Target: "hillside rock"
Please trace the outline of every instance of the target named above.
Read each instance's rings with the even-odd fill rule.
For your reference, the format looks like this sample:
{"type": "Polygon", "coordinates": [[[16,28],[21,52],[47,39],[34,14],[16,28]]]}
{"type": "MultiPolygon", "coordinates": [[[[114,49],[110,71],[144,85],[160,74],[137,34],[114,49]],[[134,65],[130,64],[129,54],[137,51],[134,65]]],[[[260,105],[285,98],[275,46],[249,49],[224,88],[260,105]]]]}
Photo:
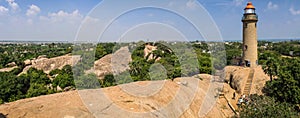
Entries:
{"type": "Polygon", "coordinates": [[[131,54],[129,51],[128,47],[121,47],[121,48],[112,54],[109,54],[94,62],[94,67],[86,72],[87,73],[95,73],[99,79],[103,79],[105,75],[110,74],[116,73],[115,74],[119,73],[124,72],[124,71],[129,69],[129,64],[132,60],[131,58],[131,54]]]}
{"type": "Polygon", "coordinates": [[[12,67],[17,66],[15,62],[12,62],[7,64],[8,67],[12,67]]]}
{"type": "Polygon", "coordinates": [[[45,58],[42,56],[41,55],[38,59],[32,60],[31,59],[31,63],[32,65],[27,66],[24,68],[22,73],[26,73],[29,69],[29,68],[33,67],[37,69],[42,70],[46,73],[49,74],[50,72],[51,71],[55,69],[62,69],[65,65],[69,65],[73,66],[74,65],[80,60],[80,56],[75,56],[77,55],[72,56],[68,54],[68,55],[61,56],[52,58],[45,58]]]}
{"type": "Polygon", "coordinates": [[[18,68],[18,66],[13,66],[15,67],[2,68],[1,67],[0,72],[8,72],[16,68],[18,68]]]}
{"type": "MultiPolygon", "coordinates": [[[[251,68],[247,68],[236,66],[228,66],[226,67],[225,68],[225,80],[231,87],[237,91],[237,93],[242,93],[243,90],[245,86],[247,78],[248,78],[249,74],[251,68]]],[[[261,66],[257,66],[259,67],[254,68],[254,76],[252,84],[250,93],[253,93],[262,94],[262,90],[265,84],[265,82],[269,80],[269,78],[263,71],[262,67],[261,66]]]]}
{"type": "Polygon", "coordinates": [[[266,82],[269,81],[270,81],[270,77],[264,73],[264,72],[261,66],[259,66],[256,68],[255,69],[254,79],[252,84],[251,93],[262,94],[264,93],[262,93],[263,87],[264,87],[266,82]]]}
{"type": "Polygon", "coordinates": [[[157,47],[156,46],[153,46],[149,44],[146,44],[144,49],[144,58],[146,58],[148,56],[148,60],[150,60],[153,59],[154,57],[153,57],[153,54],[151,54],[153,51],[157,50],[157,47]],[[149,55],[150,54],[150,55],[149,55]]]}
{"type": "Polygon", "coordinates": [[[73,91],[43,96],[21,100],[1,105],[0,106],[0,112],[8,117],[26,117],[30,118],[39,117],[59,117],[61,118],[66,117],[87,118],[95,116],[102,118],[111,117],[173,117],[190,118],[199,117],[199,114],[204,117],[215,117],[220,118],[233,115],[227,106],[215,96],[215,91],[211,95],[207,95],[208,91],[215,90],[215,85],[219,86],[223,83],[215,83],[211,81],[212,76],[206,75],[200,75],[203,80],[191,77],[179,78],[174,79],[174,81],[169,80],[151,81],[136,82],[107,88],[73,91]],[[129,90],[146,91],[151,90],[153,91],[146,96],[141,96],[137,94],[131,94],[135,91],[127,91],[129,90]],[[184,82],[188,83],[187,85],[179,84],[184,82]],[[216,101],[209,101],[216,98],[216,101]],[[155,86],[157,85],[162,85],[159,87],[155,86]],[[227,110],[228,112],[223,112],[227,110]]]}
{"type": "Polygon", "coordinates": [[[24,61],[25,66],[31,65],[32,63],[30,59],[28,59],[24,61]]]}
{"type": "Polygon", "coordinates": [[[4,115],[9,118],[41,118],[48,117],[65,118],[63,117],[93,118],[93,115],[85,108],[83,103],[82,103],[77,91],[69,91],[71,92],[67,92],[49,95],[20,100],[13,102],[0,105],[0,112],[4,115]]]}

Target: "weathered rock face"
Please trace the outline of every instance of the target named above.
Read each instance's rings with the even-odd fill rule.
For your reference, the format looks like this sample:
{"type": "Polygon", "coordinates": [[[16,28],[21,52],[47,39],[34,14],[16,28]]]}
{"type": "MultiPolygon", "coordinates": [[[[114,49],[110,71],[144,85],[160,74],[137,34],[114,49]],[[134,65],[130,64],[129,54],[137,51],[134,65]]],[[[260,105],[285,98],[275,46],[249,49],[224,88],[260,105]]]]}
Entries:
{"type": "Polygon", "coordinates": [[[27,72],[29,68],[33,67],[38,69],[43,71],[48,74],[51,73],[49,72],[55,69],[62,69],[65,65],[69,65],[73,66],[74,65],[80,60],[80,56],[75,56],[67,55],[63,55],[65,56],[61,56],[48,59],[49,58],[41,58],[43,57],[33,60],[31,60],[31,64],[33,65],[26,66],[21,74],[27,72]]]}
{"type": "Polygon", "coordinates": [[[7,66],[12,67],[16,66],[16,63],[14,62],[10,62],[12,63],[8,63],[7,66]]]}
{"type": "Polygon", "coordinates": [[[150,54],[151,52],[153,52],[153,51],[157,50],[157,47],[156,46],[149,45],[149,44],[145,45],[145,48],[144,48],[144,58],[146,58],[149,55],[148,60],[150,60],[153,59],[154,57],[153,57],[153,54],[150,54]],[[150,54],[150,55],[149,54],[150,54]]]}
{"type": "Polygon", "coordinates": [[[111,64],[111,60],[112,54],[109,54],[105,56],[98,60],[94,62],[94,67],[91,69],[85,72],[88,73],[95,73],[96,75],[99,79],[103,79],[105,75],[112,73],[111,64]]]}
{"type": "Polygon", "coordinates": [[[231,110],[226,105],[224,106],[222,101],[219,101],[209,106],[205,106],[205,104],[210,102],[204,102],[206,99],[206,94],[211,86],[211,76],[207,75],[198,75],[204,80],[200,81],[199,79],[191,77],[179,78],[174,79],[174,81],[169,80],[136,82],[127,84],[123,86],[118,86],[99,89],[89,90],[72,91],[26,99],[6,104],[0,105],[0,113],[9,117],[26,117],[30,118],[35,117],[78,117],[87,118],[95,116],[103,118],[108,117],[132,117],[136,116],[163,117],[175,117],[188,118],[199,117],[199,112],[202,110],[208,110],[204,115],[206,117],[214,117],[221,118],[227,116],[232,116],[232,113],[226,114],[225,110],[231,110]],[[141,90],[147,91],[149,89],[154,90],[151,88],[158,84],[163,86],[156,92],[150,93],[148,97],[142,97],[135,95],[129,94],[128,91],[125,91],[127,86],[136,87],[141,90]],[[198,89],[193,93],[191,92],[194,87],[198,89]],[[93,104],[94,101],[98,102],[100,104],[93,104]],[[98,109],[92,109],[94,105],[98,109]],[[185,105],[187,106],[180,107],[180,105],[185,105]],[[185,82],[188,84],[180,84],[185,82]],[[189,98],[191,101],[187,102],[189,98]],[[90,109],[86,108],[87,105],[90,109]]]}
{"type": "Polygon", "coordinates": [[[24,61],[25,66],[31,65],[31,63],[32,65],[31,60],[28,59],[24,61]]]}
{"type": "Polygon", "coordinates": [[[261,66],[257,66],[259,67],[254,68],[255,73],[254,75],[254,79],[252,84],[251,93],[262,94],[263,94],[262,91],[263,87],[264,87],[266,82],[270,80],[270,77],[264,73],[264,72],[261,66]]]}
{"type": "Polygon", "coordinates": [[[109,54],[94,62],[94,67],[86,72],[87,73],[95,73],[99,79],[103,79],[105,75],[115,73],[115,74],[119,73],[124,72],[124,71],[129,69],[129,64],[132,60],[131,58],[131,54],[129,51],[128,47],[122,47],[114,53],[113,54],[109,54]]]}
{"type": "Polygon", "coordinates": [[[32,98],[20,100],[10,103],[0,105],[0,113],[9,118],[39,118],[50,117],[63,118],[68,117],[73,118],[77,117],[82,118],[93,118],[93,115],[85,108],[83,103],[82,103],[77,91],[69,91],[71,92],[66,92],[55,94],[43,96],[32,98]]]}
{"type": "Polygon", "coordinates": [[[6,68],[2,68],[1,67],[0,72],[8,72],[18,67],[19,66],[16,66],[12,67],[6,68]]]}
{"type": "MultiPolygon", "coordinates": [[[[247,68],[236,66],[228,66],[226,67],[225,68],[225,81],[228,82],[231,87],[231,88],[235,89],[238,93],[242,93],[244,89],[245,85],[249,75],[251,68],[247,68]]],[[[269,80],[269,78],[263,71],[262,67],[261,66],[257,66],[259,67],[254,68],[254,75],[252,84],[250,93],[253,93],[262,94],[262,90],[265,84],[265,82],[269,80]]]]}
{"type": "Polygon", "coordinates": [[[249,68],[245,68],[236,66],[229,66],[225,67],[225,81],[229,83],[229,85],[239,93],[242,93],[243,87],[245,83],[244,81],[246,80],[249,74],[250,70],[249,68]]]}

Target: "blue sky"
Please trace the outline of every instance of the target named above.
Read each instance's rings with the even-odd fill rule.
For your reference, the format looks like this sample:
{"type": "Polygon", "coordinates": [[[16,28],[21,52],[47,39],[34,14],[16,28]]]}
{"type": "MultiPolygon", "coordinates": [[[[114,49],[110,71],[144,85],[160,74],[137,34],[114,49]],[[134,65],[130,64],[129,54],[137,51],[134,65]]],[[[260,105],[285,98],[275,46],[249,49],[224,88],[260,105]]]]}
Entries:
{"type": "MultiPolygon", "coordinates": [[[[24,40],[47,41],[74,41],[78,32],[78,28],[82,27],[80,23],[85,23],[90,22],[92,28],[90,32],[97,32],[97,26],[107,26],[105,25],[96,25],[104,22],[107,17],[114,13],[114,10],[134,4],[132,1],[117,1],[113,4],[102,7],[101,0],[0,0],[0,40],[24,40]],[[96,11],[97,7],[101,7],[101,11],[96,11]]],[[[106,41],[113,41],[118,40],[119,36],[124,35],[125,32],[129,32],[127,38],[137,38],[133,40],[146,38],[145,33],[153,31],[164,33],[165,37],[160,37],[160,33],[151,32],[153,36],[147,38],[172,38],[170,32],[165,32],[161,30],[171,30],[182,33],[188,40],[202,39],[204,37],[197,33],[193,24],[179,15],[162,9],[150,8],[146,6],[141,6],[141,8],[125,12],[112,22],[103,36],[106,41]],[[139,28],[147,28],[151,28],[143,33],[143,29],[135,30],[139,28]],[[150,26],[152,22],[155,26],[150,26]],[[158,24],[162,24],[160,27],[158,24]]],[[[258,39],[289,39],[300,38],[300,0],[251,0],[256,8],[256,12],[259,16],[258,27],[258,39]]],[[[203,12],[198,12],[200,8],[199,3],[205,8],[218,27],[224,40],[242,40],[242,26],[241,19],[244,8],[249,0],[165,0],[156,0],[160,2],[153,2],[153,4],[160,4],[161,7],[165,7],[175,6],[172,8],[184,11],[185,14],[200,17],[203,12]]],[[[147,1],[151,4],[150,0],[138,0],[141,2],[147,1]]],[[[199,21],[207,22],[200,18],[199,21]]],[[[87,31],[86,38],[90,35],[87,31]]]]}

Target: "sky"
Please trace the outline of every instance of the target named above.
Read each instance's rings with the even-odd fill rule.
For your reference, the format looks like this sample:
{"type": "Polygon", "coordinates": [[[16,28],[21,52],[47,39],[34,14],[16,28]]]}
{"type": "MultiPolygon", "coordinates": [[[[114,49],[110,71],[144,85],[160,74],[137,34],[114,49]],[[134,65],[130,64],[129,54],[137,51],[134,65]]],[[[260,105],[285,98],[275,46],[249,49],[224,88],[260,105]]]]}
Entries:
{"type": "MultiPolygon", "coordinates": [[[[71,42],[79,39],[83,41],[88,40],[114,41],[123,40],[163,40],[179,38],[184,38],[187,40],[200,40],[208,38],[216,38],[220,35],[223,40],[242,40],[242,24],[241,19],[246,5],[249,0],[137,0],[138,2],[131,0],[114,0],[43,0],[0,0],[0,40],[8,41],[12,40],[49,41],[67,41],[71,42]]],[[[258,39],[300,39],[300,0],[251,0],[256,9],[259,20],[257,25],[258,39]]]]}

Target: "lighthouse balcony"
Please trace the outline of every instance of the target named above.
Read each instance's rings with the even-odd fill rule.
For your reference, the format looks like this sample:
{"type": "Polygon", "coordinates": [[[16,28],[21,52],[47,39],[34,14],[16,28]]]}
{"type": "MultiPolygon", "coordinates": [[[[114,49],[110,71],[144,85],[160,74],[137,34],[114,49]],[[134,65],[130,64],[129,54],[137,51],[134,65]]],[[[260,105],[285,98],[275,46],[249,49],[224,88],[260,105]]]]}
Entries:
{"type": "Polygon", "coordinates": [[[256,15],[244,15],[242,18],[242,20],[257,20],[258,18],[258,16],[256,15]]]}

